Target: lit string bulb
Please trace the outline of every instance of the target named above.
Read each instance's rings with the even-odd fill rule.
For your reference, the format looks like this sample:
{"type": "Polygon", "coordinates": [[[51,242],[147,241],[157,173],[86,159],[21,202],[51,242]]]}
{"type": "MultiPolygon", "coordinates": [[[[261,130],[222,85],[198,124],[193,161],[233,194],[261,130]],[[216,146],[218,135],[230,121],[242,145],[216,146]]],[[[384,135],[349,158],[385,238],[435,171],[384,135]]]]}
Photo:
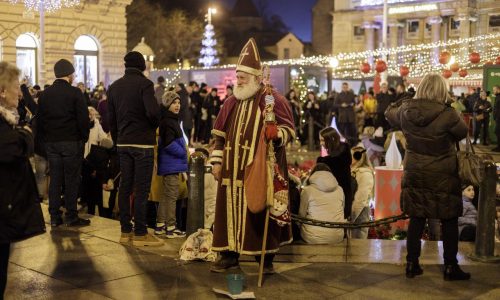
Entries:
{"type": "Polygon", "coordinates": [[[80,0],[8,0],[12,4],[16,4],[22,1],[25,7],[28,11],[40,11],[42,10],[50,13],[58,10],[64,7],[71,7],[80,4],[80,0]]]}
{"type": "MultiPolygon", "coordinates": [[[[336,58],[340,64],[333,71],[334,78],[343,78],[360,79],[373,77],[375,73],[373,72],[365,74],[359,71],[360,64],[371,57],[378,58],[386,56],[390,58],[387,62],[388,70],[388,74],[392,76],[399,76],[399,66],[406,65],[410,70],[409,77],[422,77],[429,72],[439,72],[445,67],[433,64],[433,50],[437,48],[449,51],[455,58],[460,67],[467,70],[477,68],[478,66],[470,63],[468,56],[469,52],[480,49],[481,61],[479,67],[485,62],[490,60],[494,61],[500,51],[500,32],[468,38],[450,40],[446,42],[441,41],[432,43],[412,45],[405,45],[393,48],[382,48],[360,52],[342,53],[332,56],[325,56],[323,55],[283,60],[277,60],[266,62],[271,66],[285,65],[294,66],[316,66],[328,68],[331,60],[336,58]]],[[[465,78],[458,78],[458,80],[482,79],[482,74],[470,74],[465,78]]],[[[221,65],[217,68],[236,68],[235,64],[221,65]]]]}

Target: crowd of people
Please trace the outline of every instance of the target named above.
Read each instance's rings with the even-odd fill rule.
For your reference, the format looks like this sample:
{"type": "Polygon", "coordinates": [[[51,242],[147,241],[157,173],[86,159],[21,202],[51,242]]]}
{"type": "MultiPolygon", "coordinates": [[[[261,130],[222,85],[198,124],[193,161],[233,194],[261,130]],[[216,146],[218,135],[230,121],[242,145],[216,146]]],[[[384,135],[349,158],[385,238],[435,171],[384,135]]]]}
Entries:
{"type": "MultiPolygon", "coordinates": [[[[5,63],[0,64],[1,89],[0,114],[7,130],[13,130],[11,140],[2,132],[2,153],[1,168],[2,176],[7,177],[14,162],[32,163],[35,170],[19,170],[34,178],[33,185],[25,187],[34,203],[48,199],[51,226],[88,226],[91,220],[78,216],[81,211],[105,217],[119,218],[121,226],[120,243],[138,246],[161,246],[166,238],[185,237],[189,148],[195,146],[204,156],[206,165],[213,166],[213,174],[205,174],[205,229],[215,229],[213,249],[222,255],[211,270],[218,272],[237,266],[239,253],[255,255],[260,251],[258,236],[228,227],[229,218],[235,218],[241,228],[246,223],[259,227],[261,215],[241,221],[241,215],[230,215],[222,201],[243,201],[245,184],[245,168],[253,159],[246,151],[255,152],[259,141],[256,129],[262,130],[266,140],[274,142],[282,179],[290,184],[290,211],[300,216],[323,221],[362,223],[370,220],[370,201],[374,195],[374,166],[384,165],[384,154],[392,137],[396,138],[399,150],[405,158],[401,200],[401,208],[410,218],[406,275],[411,278],[423,273],[419,263],[421,237],[427,222],[441,224],[440,237],[444,243],[445,280],[466,280],[471,276],[459,268],[456,260],[458,240],[474,241],[477,212],[474,205],[474,187],[458,180],[455,143],[466,137],[469,126],[473,127],[473,143],[488,145],[490,114],[500,123],[500,88],[496,85],[491,94],[479,89],[472,94],[456,97],[449,93],[445,80],[440,75],[430,74],[424,77],[417,91],[400,83],[393,89],[383,82],[377,94],[372,88],[357,96],[345,82],[340,91],[321,101],[312,90],[302,100],[293,88],[284,97],[274,92],[276,121],[259,123],[260,106],[244,100],[262,96],[261,73],[253,61],[237,70],[237,86],[227,86],[224,99],[220,99],[218,89],[194,82],[167,87],[163,77],[158,77],[156,85],[142,74],[146,67],[142,54],[130,51],[125,57],[125,75],[106,88],[101,82],[91,93],[81,82],[73,86],[75,70],[71,62],[61,58],[54,66],[55,81],[41,90],[38,86],[28,87],[24,80],[19,87],[7,74],[15,74],[15,68],[5,63]],[[324,150],[304,180],[287,172],[285,145],[293,140],[308,143],[310,133],[317,146],[324,150]],[[471,124],[465,124],[463,114],[471,116],[471,124]],[[490,97],[496,96],[495,105],[491,105],[490,97]],[[231,142],[242,144],[241,151],[231,142]],[[147,227],[153,228],[153,234],[148,233],[147,227]],[[235,113],[240,121],[234,123],[235,113]]],[[[293,238],[312,244],[339,243],[347,235],[343,230],[293,224],[293,238]]],[[[273,218],[278,221],[271,226],[271,240],[265,259],[266,272],[273,273],[272,260],[279,246],[292,241],[282,224],[290,224],[285,211],[279,211],[273,218]]],[[[367,238],[369,232],[364,228],[346,232],[352,238],[367,238]]],[[[9,237],[1,236],[1,253],[8,253],[9,237]]],[[[12,186],[2,181],[2,193],[8,194],[12,186]]],[[[2,254],[2,269],[6,263],[2,254]]]]}

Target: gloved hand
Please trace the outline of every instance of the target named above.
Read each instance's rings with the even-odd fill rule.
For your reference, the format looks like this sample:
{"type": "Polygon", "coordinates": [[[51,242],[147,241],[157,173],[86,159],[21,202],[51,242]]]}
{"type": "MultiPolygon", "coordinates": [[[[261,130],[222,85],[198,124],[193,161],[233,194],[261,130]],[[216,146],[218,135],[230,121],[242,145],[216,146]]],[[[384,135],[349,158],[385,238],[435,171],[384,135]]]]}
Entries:
{"type": "Polygon", "coordinates": [[[274,122],[267,122],[266,121],[264,131],[265,129],[265,136],[267,141],[277,140],[278,138],[278,128],[276,123],[274,122]]]}

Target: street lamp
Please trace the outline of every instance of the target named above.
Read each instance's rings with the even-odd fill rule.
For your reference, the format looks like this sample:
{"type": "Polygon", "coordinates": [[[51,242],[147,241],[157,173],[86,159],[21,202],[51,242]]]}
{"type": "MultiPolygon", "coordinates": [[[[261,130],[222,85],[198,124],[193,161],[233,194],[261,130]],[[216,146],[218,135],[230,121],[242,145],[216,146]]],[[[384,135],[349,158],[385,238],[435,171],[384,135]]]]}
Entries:
{"type": "Polygon", "coordinates": [[[208,14],[206,16],[208,24],[212,24],[211,23],[212,14],[216,14],[217,12],[216,8],[208,8],[208,14]]]}

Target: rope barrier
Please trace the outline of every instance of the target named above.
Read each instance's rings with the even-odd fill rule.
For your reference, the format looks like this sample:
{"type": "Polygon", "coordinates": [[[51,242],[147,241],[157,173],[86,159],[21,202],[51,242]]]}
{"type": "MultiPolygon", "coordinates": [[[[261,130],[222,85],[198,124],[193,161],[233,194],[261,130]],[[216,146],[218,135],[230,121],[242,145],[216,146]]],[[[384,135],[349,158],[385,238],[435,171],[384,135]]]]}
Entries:
{"type": "Polygon", "coordinates": [[[400,220],[408,219],[410,217],[404,214],[396,216],[391,216],[386,218],[375,220],[368,222],[358,223],[356,224],[352,223],[334,222],[322,221],[301,217],[292,213],[292,220],[297,222],[303,224],[328,228],[337,228],[354,229],[366,227],[375,227],[381,225],[388,224],[396,222],[400,220]]]}

